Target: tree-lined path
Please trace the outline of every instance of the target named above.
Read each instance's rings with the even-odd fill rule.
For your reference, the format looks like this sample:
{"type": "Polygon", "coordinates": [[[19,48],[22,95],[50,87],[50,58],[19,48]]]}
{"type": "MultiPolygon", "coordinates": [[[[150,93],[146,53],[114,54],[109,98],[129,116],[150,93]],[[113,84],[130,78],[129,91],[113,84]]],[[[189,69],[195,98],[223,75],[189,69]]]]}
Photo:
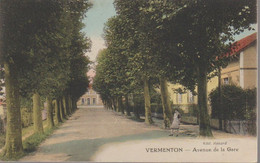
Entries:
{"type": "MultiPolygon", "coordinates": [[[[198,126],[186,125],[181,125],[181,129],[179,137],[169,137],[169,131],[160,128],[156,126],[149,126],[144,123],[131,120],[126,118],[126,117],[103,108],[91,107],[93,108],[81,107],[59,129],[55,131],[53,135],[40,145],[37,151],[23,158],[19,161],[175,161],[181,157],[185,158],[184,154],[188,152],[169,153],[147,152],[147,148],[178,148],[189,149],[191,144],[195,147],[200,147],[201,143],[200,139],[196,138],[198,131],[198,126]]],[[[234,141],[229,141],[229,145],[235,145],[237,141],[240,141],[242,145],[247,145],[247,147],[254,147],[255,141],[255,137],[245,137],[236,135],[232,135],[234,141]]],[[[214,131],[214,136],[224,141],[230,134],[214,131]]],[[[245,152],[246,156],[254,158],[254,152],[244,151],[241,147],[241,152],[245,152]]],[[[195,154],[195,158],[200,158],[200,154],[195,154]]],[[[230,159],[232,159],[233,154],[229,155],[230,159]]]]}
{"type": "MultiPolygon", "coordinates": [[[[210,124],[210,119],[215,118],[214,114],[210,115],[207,83],[209,79],[217,75],[221,76],[221,71],[229,62],[238,60],[234,54],[233,60],[224,54],[230,54],[236,46],[235,36],[252,29],[251,25],[256,24],[256,1],[242,0],[231,1],[221,0],[216,1],[200,0],[189,1],[149,0],[128,1],[124,0],[112,0],[114,6],[106,15],[107,5],[100,0],[0,0],[0,91],[5,89],[4,101],[6,105],[6,117],[0,119],[6,119],[2,144],[5,144],[0,155],[0,160],[18,160],[29,153],[35,150],[42,141],[49,137],[36,151],[22,159],[29,161],[164,161],[178,161],[179,157],[186,158],[181,161],[192,161],[206,155],[197,155],[193,157],[187,153],[181,153],[185,150],[193,151],[188,145],[199,143],[196,147],[200,147],[200,142],[194,142],[198,136],[217,138],[229,135],[213,131],[210,124]],[[182,125],[179,137],[169,137],[169,128],[173,120],[173,114],[175,110],[183,111],[178,102],[176,106],[170,95],[170,91],[182,99],[181,94],[189,93],[192,98],[187,106],[188,114],[198,118],[199,126],[182,125]],[[81,100],[96,103],[97,99],[81,98],[91,87],[99,94],[106,109],[84,107],[77,111],[77,101],[81,100]],[[178,156],[170,152],[159,155],[153,154],[155,149],[168,148],[177,149],[178,156]],[[162,128],[155,125],[159,121],[152,117],[153,113],[161,113],[163,118],[159,123],[162,128]],[[168,83],[183,85],[183,89],[174,89],[168,90],[168,83]],[[92,67],[95,71],[96,76],[92,79],[86,75],[92,67]],[[88,56],[90,51],[96,52],[96,61],[92,61],[88,56]],[[42,111],[45,107],[47,111],[47,120],[42,122],[42,111]],[[32,135],[25,139],[24,132],[30,126],[32,135]],[[98,34],[104,26],[102,37],[90,37],[98,34]],[[85,15],[91,9],[102,12],[93,12],[89,16],[85,15]],[[127,118],[125,114],[129,117],[146,123],[136,122],[127,118]],[[86,26],[92,26],[93,31],[86,26]],[[99,19],[101,23],[95,24],[99,19]],[[192,99],[197,95],[197,100],[192,99]],[[106,7],[100,10],[100,6],[106,7]],[[84,21],[90,18],[90,22],[84,21]]],[[[252,105],[246,102],[247,98],[253,96],[253,90],[245,95],[238,93],[243,101],[241,113],[235,106],[236,114],[223,108],[225,99],[222,95],[221,80],[219,80],[219,90],[216,108],[220,126],[230,120],[245,120],[249,122],[248,131],[255,131],[256,113],[256,103],[252,97],[252,105]]],[[[232,138],[229,145],[238,149],[237,145],[244,145],[248,148],[241,148],[241,154],[248,156],[255,154],[255,137],[247,139],[247,137],[235,144],[232,138]]],[[[224,160],[236,159],[235,155],[229,154],[224,160]]],[[[218,153],[220,158],[226,154],[218,153]]]]}
{"type": "Polygon", "coordinates": [[[86,161],[91,160],[91,158],[100,147],[108,143],[132,140],[146,138],[144,139],[164,137],[168,136],[168,132],[163,131],[156,127],[147,125],[127,119],[110,111],[108,111],[102,108],[92,108],[81,108],[64,124],[48,139],[44,143],[40,145],[39,149],[33,154],[23,158],[21,161],[65,161],[69,160],[74,161],[86,161]]]}

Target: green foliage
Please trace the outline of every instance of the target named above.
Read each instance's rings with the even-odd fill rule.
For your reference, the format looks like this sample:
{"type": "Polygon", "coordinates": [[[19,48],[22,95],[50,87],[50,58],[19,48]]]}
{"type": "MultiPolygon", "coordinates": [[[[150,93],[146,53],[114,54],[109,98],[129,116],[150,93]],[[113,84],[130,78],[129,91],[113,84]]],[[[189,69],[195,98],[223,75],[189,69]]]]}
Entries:
{"type": "Polygon", "coordinates": [[[151,90],[150,88],[151,103],[151,112],[162,113],[163,111],[162,106],[161,97],[160,93],[153,88],[151,90]]]}
{"type": "MultiPolygon", "coordinates": [[[[9,120],[7,130],[7,138],[5,155],[12,158],[17,153],[22,153],[22,146],[20,137],[21,129],[15,129],[21,125],[20,116],[20,106],[19,95],[29,99],[34,93],[38,93],[43,97],[49,97],[50,99],[59,98],[66,95],[70,95],[74,102],[85,92],[89,82],[86,73],[88,69],[89,60],[84,55],[86,51],[90,48],[90,40],[80,31],[83,27],[82,20],[90,6],[89,0],[76,0],[78,1],[65,0],[61,1],[57,0],[3,0],[0,1],[1,21],[1,35],[0,44],[1,48],[0,75],[2,87],[2,64],[5,64],[6,77],[6,81],[5,85],[10,93],[8,97],[7,110],[7,115],[9,120]],[[10,125],[10,122],[17,123],[10,125]],[[18,111],[13,110],[18,109],[18,111]]],[[[30,107],[26,107],[22,111],[22,115],[25,127],[30,123],[30,107]]],[[[35,139],[36,144],[43,139],[36,135],[40,139],[35,139]]],[[[21,100],[22,106],[27,105],[26,101],[21,100]]]]}
{"type": "MultiPolygon", "coordinates": [[[[251,89],[244,90],[240,87],[238,87],[234,85],[225,85],[223,86],[222,87],[222,98],[223,96],[222,103],[223,115],[226,120],[253,120],[256,112],[256,91],[255,89],[249,90],[251,89]]],[[[212,114],[212,118],[218,118],[219,114],[222,114],[220,113],[219,112],[219,95],[218,88],[216,88],[209,94],[210,102],[211,100],[212,114]]]]}
{"type": "Polygon", "coordinates": [[[167,18],[160,20],[164,23],[168,24],[168,28],[173,29],[173,32],[168,33],[176,47],[176,51],[181,55],[181,60],[184,65],[185,69],[181,83],[186,86],[191,88],[197,81],[200,75],[197,70],[197,68],[203,69],[209,74],[221,65],[225,64],[226,60],[216,60],[216,57],[230,51],[230,45],[234,40],[233,38],[235,34],[238,34],[248,28],[251,23],[255,23],[256,19],[256,5],[255,1],[240,0],[235,3],[232,1],[226,1],[222,0],[218,1],[210,0],[206,0],[186,1],[184,0],[179,2],[174,1],[164,4],[168,7],[172,6],[172,11],[165,9],[165,14],[167,18]],[[227,42],[231,43],[227,44],[227,42]]]}
{"type": "Polygon", "coordinates": [[[88,80],[86,76],[88,69],[89,60],[84,55],[87,50],[90,49],[90,40],[80,31],[84,26],[82,22],[86,12],[90,8],[91,4],[86,0],[73,1],[68,0],[60,1],[52,0],[36,1],[32,0],[24,1],[15,0],[11,2],[7,1],[1,1],[1,6],[5,7],[5,10],[12,13],[3,17],[4,23],[7,28],[3,28],[3,47],[5,47],[3,52],[2,61],[13,61],[15,66],[20,68],[17,74],[19,80],[20,94],[25,97],[31,97],[33,93],[38,92],[42,97],[50,96],[55,99],[65,93],[64,92],[72,94],[76,99],[84,93],[88,85],[88,80]]]}
{"type": "Polygon", "coordinates": [[[256,109],[256,89],[247,89],[243,90],[242,88],[232,85],[225,85],[223,86],[222,87],[222,107],[223,113],[220,112],[219,107],[219,92],[218,88],[217,88],[210,93],[209,97],[211,102],[212,112],[212,118],[217,118],[221,116],[226,120],[246,120],[248,133],[252,135],[256,135],[256,114],[257,116],[256,109]]]}
{"type": "Polygon", "coordinates": [[[33,105],[32,101],[33,103],[32,98],[20,97],[20,104],[22,108],[27,108],[31,110],[32,110],[33,105]]]}
{"type": "Polygon", "coordinates": [[[145,110],[144,97],[143,93],[139,93],[141,94],[134,94],[134,102],[135,108],[138,110],[139,114],[145,115],[143,114],[145,114],[145,110]]]}
{"type": "Polygon", "coordinates": [[[25,141],[23,141],[23,144],[24,150],[27,154],[28,153],[35,151],[40,144],[42,142],[49,136],[52,134],[55,128],[53,129],[51,129],[45,130],[44,134],[34,134],[25,139],[25,141]]]}
{"type": "Polygon", "coordinates": [[[244,90],[246,104],[245,105],[246,112],[245,119],[248,120],[247,128],[249,133],[252,135],[256,135],[256,131],[257,131],[256,127],[257,119],[257,112],[256,108],[257,100],[257,94],[256,89],[248,89],[244,90]]]}
{"type": "Polygon", "coordinates": [[[162,114],[163,113],[163,109],[161,104],[155,103],[151,103],[151,112],[154,113],[161,113],[162,114]]]}
{"type": "Polygon", "coordinates": [[[21,111],[21,115],[22,127],[24,128],[29,126],[33,124],[33,115],[32,115],[33,113],[32,108],[23,108],[22,106],[21,111]]]}
{"type": "MultiPolygon", "coordinates": [[[[41,8],[36,10],[36,15],[39,14],[37,17],[48,24],[41,25],[38,31],[32,31],[28,37],[31,37],[32,43],[28,45],[28,49],[24,49],[24,55],[28,58],[26,58],[22,74],[20,78],[21,88],[23,94],[30,94],[29,96],[36,91],[37,92],[46,97],[47,96],[53,97],[61,96],[68,87],[73,87],[79,84],[75,83],[75,79],[82,78],[83,74],[85,75],[87,69],[82,66],[88,67],[89,61],[85,59],[84,54],[90,47],[89,39],[86,38],[80,31],[83,26],[81,21],[84,14],[89,7],[87,1],[81,0],[73,3],[66,1],[61,2],[57,1],[46,1],[34,2],[41,8]],[[51,4],[55,6],[55,10],[50,10],[46,4],[51,4]],[[45,16],[41,14],[45,12],[45,16]]],[[[25,27],[30,28],[39,25],[38,19],[36,20],[32,19],[30,23],[25,27]]],[[[30,15],[26,15],[30,19],[30,15]]]]}
{"type": "Polygon", "coordinates": [[[156,89],[152,87],[153,88],[150,88],[151,103],[161,104],[161,96],[159,92],[158,93],[158,89],[157,91],[156,89]]]}
{"type": "Polygon", "coordinates": [[[0,148],[4,147],[5,143],[5,134],[4,133],[0,133],[0,148]]]}
{"type": "Polygon", "coordinates": [[[198,116],[198,108],[197,104],[190,104],[192,105],[188,105],[188,115],[196,117],[198,116]]]}
{"type": "MultiPolygon", "coordinates": [[[[20,97],[21,113],[22,127],[24,128],[29,126],[33,124],[33,109],[32,98],[26,97],[20,97]]],[[[41,108],[43,108],[43,100],[41,103],[41,108]]]]}

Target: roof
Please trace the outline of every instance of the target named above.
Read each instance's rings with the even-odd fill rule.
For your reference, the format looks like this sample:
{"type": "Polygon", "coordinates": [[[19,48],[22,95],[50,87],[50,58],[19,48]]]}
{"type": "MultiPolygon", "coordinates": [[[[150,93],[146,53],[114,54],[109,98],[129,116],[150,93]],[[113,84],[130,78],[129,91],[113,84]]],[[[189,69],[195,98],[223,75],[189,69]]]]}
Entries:
{"type": "Polygon", "coordinates": [[[242,39],[238,41],[237,41],[231,45],[233,46],[231,52],[228,53],[224,56],[232,56],[240,52],[250,45],[252,43],[255,41],[256,41],[257,36],[256,34],[258,33],[254,33],[250,35],[246,37],[245,37],[242,39]]]}

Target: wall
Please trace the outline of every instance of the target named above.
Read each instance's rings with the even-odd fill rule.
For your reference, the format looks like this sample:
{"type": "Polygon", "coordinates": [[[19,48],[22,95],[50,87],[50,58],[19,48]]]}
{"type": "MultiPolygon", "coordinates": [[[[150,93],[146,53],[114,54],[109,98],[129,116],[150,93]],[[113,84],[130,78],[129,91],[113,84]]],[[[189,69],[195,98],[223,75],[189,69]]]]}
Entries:
{"type": "MultiPolygon", "coordinates": [[[[173,90],[175,90],[179,88],[185,88],[182,85],[178,84],[174,84],[168,83],[168,89],[171,101],[173,102],[173,104],[177,105],[185,112],[183,113],[188,113],[191,106],[191,105],[196,104],[197,104],[197,96],[193,96],[193,100],[194,101],[190,100],[191,96],[191,94],[189,90],[186,91],[186,93],[181,93],[183,94],[179,95],[173,90]],[[179,99],[180,97],[178,96],[181,96],[181,102],[179,99]]],[[[214,89],[218,86],[218,78],[219,77],[215,76],[208,81],[207,86],[208,89],[207,90],[208,94],[214,89]]],[[[197,87],[196,86],[195,91],[197,91],[197,87]]],[[[209,100],[208,103],[209,105],[209,100]]],[[[209,111],[210,113],[210,110],[209,111]]]]}
{"type": "Polygon", "coordinates": [[[253,88],[257,86],[257,55],[256,46],[256,42],[254,42],[250,47],[246,48],[243,52],[243,60],[240,67],[240,72],[243,71],[244,79],[244,84],[242,88],[246,88],[245,89],[249,88],[253,88]]]}
{"type": "Polygon", "coordinates": [[[221,78],[222,84],[224,83],[224,79],[227,78],[228,78],[229,82],[229,84],[233,84],[239,86],[240,84],[240,70],[239,72],[240,68],[239,61],[238,59],[234,59],[234,60],[230,62],[227,66],[228,67],[223,68],[221,71],[221,78]]]}

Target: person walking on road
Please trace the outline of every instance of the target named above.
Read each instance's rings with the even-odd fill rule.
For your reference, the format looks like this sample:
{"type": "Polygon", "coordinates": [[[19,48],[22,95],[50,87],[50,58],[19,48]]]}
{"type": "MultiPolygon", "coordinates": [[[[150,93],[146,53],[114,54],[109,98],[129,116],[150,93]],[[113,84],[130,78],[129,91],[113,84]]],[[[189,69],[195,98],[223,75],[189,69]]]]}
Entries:
{"type": "Polygon", "coordinates": [[[168,136],[173,136],[174,132],[175,129],[176,131],[176,136],[178,136],[180,123],[181,118],[181,114],[176,110],[175,111],[172,124],[170,127],[171,129],[171,134],[168,136]]]}

